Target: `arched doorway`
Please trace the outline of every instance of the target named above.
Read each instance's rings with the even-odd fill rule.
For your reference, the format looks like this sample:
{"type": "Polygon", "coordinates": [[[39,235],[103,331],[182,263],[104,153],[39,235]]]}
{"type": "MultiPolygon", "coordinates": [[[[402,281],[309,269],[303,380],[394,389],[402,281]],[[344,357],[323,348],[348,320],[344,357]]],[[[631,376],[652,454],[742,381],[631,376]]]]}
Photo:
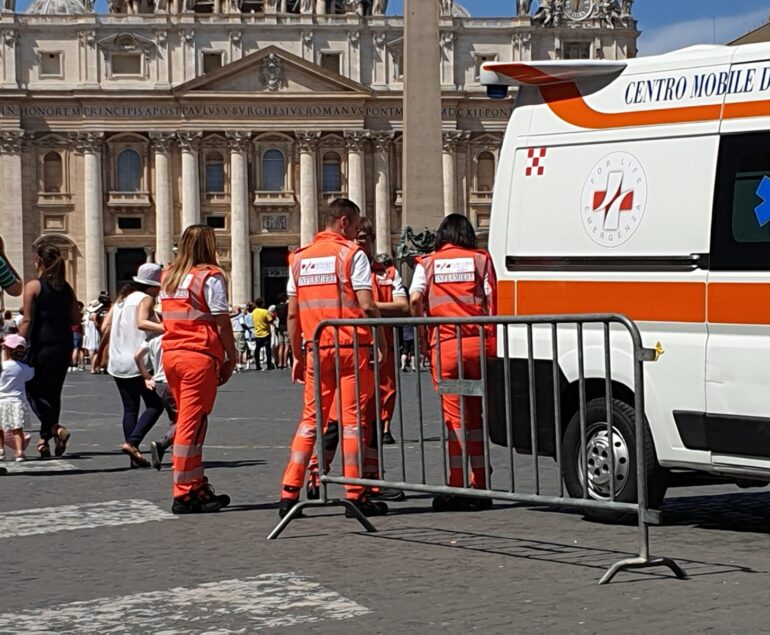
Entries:
{"type": "Polygon", "coordinates": [[[46,243],[55,245],[61,252],[65,260],[65,272],[67,281],[72,286],[76,296],[78,295],[77,262],[82,255],[76,244],[67,236],[62,234],[44,234],[37,238],[33,244],[33,253],[41,243],[46,243]]]}

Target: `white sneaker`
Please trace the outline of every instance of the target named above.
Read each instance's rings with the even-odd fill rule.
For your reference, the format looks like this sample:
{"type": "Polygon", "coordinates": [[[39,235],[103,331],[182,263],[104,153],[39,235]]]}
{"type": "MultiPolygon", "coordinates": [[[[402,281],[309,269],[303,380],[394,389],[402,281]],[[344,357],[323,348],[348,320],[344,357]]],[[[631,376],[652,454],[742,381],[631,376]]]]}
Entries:
{"type": "Polygon", "coordinates": [[[0,445],[0,461],[4,460],[5,458],[5,450],[0,445]]]}
{"type": "Polygon", "coordinates": [[[22,462],[26,461],[26,456],[22,454],[23,455],[18,456],[15,458],[15,462],[22,462]]]}

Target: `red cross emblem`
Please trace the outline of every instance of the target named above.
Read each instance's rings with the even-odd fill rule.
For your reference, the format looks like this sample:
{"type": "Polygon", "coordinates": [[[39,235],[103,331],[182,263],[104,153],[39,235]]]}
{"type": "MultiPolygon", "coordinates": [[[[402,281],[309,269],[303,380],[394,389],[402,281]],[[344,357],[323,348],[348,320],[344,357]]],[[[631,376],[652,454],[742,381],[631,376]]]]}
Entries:
{"type": "Polygon", "coordinates": [[[622,191],[623,172],[611,172],[608,174],[606,190],[593,192],[593,212],[604,212],[605,216],[603,225],[604,229],[613,231],[619,229],[620,219],[620,212],[633,211],[634,195],[633,190],[622,191]]]}
{"type": "Polygon", "coordinates": [[[544,173],[544,167],[543,160],[545,159],[547,148],[529,148],[527,152],[527,160],[525,172],[525,176],[542,176],[544,173]]]}

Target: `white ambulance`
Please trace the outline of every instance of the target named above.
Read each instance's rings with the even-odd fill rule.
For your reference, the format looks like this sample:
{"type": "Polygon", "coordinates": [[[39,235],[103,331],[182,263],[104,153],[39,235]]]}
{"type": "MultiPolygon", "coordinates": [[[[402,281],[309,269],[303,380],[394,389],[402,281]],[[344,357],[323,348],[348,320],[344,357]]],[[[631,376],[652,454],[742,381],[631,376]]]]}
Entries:
{"type": "MultiPolygon", "coordinates": [[[[650,504],[657,505],[663,497],[672,470],[699,470],[750,486],[770,483],[770,44],[733,47],[698,46],[659,56],[619,61],[565,61],[485,63],[481,78],[491,97],[503,98],[511,85],[520,87],[499,159],[492,208],[489,243],[500,281],[500,313],[517,315],[619,312],[638,322],[646,347],[661,342],[665,353],[658,362],[646,365],[646,412],[656,459],[651,471],[650,504]]],[[[615,378],[613,422],[622,443],[615,445],[615,482],[619,500],[635,500],[632,363],[622,358],[612,360],[615,378]]],[[[608,498],[610,476],[598,456],[608,457],[602,359],[596,354],[587,356],[589,415],[589,491],[594,498],[608,498]]],[[[562,440],[565,482],[573,495],[581,496],[576,356],[565,353],[561,366],[566,434],[562,440]]],[[[545,338],[534,346],[537,358],[551,359],[545,338]]],[[[511,341],[519,357],[525,349],[518,338],[511,341]]],[[[545,433],[541,453],[552,451],[545,433]]],[[[620,344],[612,355],[622,356],[620,344]]]]}

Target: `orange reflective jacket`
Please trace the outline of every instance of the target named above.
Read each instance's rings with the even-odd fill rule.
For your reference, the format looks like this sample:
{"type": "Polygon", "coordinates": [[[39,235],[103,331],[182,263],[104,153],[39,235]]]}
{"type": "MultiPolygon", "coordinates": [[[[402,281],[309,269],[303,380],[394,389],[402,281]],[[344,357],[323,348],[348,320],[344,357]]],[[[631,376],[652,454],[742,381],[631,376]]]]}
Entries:
{"type": "Polygon", "coordinates": [[[187,350],[202,353],[213,357],[222,364],[225,359],[225,352],[218,334],[215,318],[211,313],[206,300],[204,290],[206,281],[211,275],[222,274],[219,269],[209,266],[200,266],[192,269],[183,279],[175,293],[171,295],[162,292],[160,296],[162,315],[165,332],[162,346],[164,351],[179,350],[187,350]]]}
{"type": "MultiPolygon", "coordinates": [[[[317,234],[313,243],[292,253],[289,260],[296,286],[301,331],[305,339],[310,342],[319,323],[329,319],[352,319],[364,317],[351,281],[353,257],[360,249],[356,244],[333,232],[324,231],[317,234]]],[[[346,347],[353,346],[353,329],[348,327],[339,329],[339,344],[346,347]]],[[[320,347],[333,347],[335,343],[334,328],[327,328],[321,334],[319,342],[320,347]]],[[[367,345],[371,343],[370,329],[358,328],[358,345],[367,345]]]]}
{"type": "MultiPolygon", "coordinates": [[[[496,314],[496,276],[493,264],[489,255],[485,250],[472,250],[447,244],[435,252],[419,259],[425,271],[426,286],[425,297],[428,316],[448,318],[490,316],[496,314]],[[485,291],[485,277],[492,289],[489,298],[485,291]]],[[[441,327],[441,340],[456,338],[456,326],[441,327]]],[[[479,337],[479,331],[477,327],[462,327],[462,337],[479,337]]],[[[487,329],[489,336],[494,329],[487,329]]]]}

